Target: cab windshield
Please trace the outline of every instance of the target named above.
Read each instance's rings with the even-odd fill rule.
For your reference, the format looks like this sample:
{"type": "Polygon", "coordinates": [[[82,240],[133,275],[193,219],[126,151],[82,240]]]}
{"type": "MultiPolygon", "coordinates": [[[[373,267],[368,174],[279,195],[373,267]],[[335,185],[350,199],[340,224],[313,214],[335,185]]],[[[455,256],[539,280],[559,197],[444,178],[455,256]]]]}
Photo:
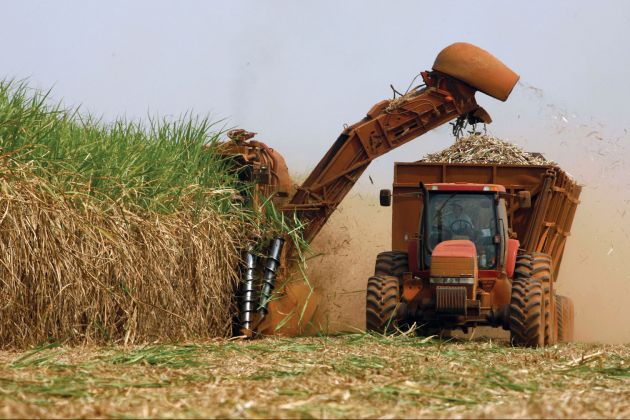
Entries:
{"type": "Polygon", "coordinates": [[[425,248],[425,261],[430,264],[430,254],[437,244],[443,241],[460,239],[471,240],[476,246],[478,261],[478,268],[483,269],[496,268],[498,247],[494,240],[497,233],[497,218],[494,203],[494,194],[438,192],[431,192],[425,217],[428,217],[427,231],[428,249],[425,248]]]}

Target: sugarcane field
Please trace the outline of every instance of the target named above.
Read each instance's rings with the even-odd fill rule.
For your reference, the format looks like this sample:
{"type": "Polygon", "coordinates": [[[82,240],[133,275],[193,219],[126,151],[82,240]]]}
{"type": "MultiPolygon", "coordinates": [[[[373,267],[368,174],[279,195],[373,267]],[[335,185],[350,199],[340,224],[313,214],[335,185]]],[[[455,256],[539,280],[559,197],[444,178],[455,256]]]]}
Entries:
{"type": "Polygon", "coordinates": [[[287,0],[88,2],[26,2],[5,3],[0,35],[7,42],[0,70],[0,418],[630,418],[630,219],[630,128],[623,101],[630,90],[628,46],[630,4],[608,1],[597,3],[429,3],[405,1],[291,2],[287,0]]]}

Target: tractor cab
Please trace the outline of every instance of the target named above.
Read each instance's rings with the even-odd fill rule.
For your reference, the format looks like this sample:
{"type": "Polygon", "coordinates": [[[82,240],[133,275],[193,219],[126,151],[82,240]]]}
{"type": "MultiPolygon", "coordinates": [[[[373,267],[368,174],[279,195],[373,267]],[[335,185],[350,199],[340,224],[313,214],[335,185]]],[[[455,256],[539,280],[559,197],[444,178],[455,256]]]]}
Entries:
{"type": "Polygon", "coordinates": [[[470,241],[474,246],[478,268],[484,270],[497,269],[504,249],[505,235],[504,228],[506,220],[504,199],[499,193],[505,193],[505,189],[498,185],[468,184],[430,184],[423,187],[424,209],[421,220],[418,251],[421,269],[429,269],[433,252],[438,245],[446,241],[470,241]]]}

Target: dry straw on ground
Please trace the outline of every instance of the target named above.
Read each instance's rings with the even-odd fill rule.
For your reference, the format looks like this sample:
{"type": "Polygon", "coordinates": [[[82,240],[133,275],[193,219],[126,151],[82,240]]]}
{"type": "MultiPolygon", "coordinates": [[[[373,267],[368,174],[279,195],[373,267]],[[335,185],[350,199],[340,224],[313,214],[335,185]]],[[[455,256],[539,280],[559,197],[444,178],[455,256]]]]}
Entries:
{"type": "Polygon", "coordinates": [[[628,418],[630,414],[630,345],[569,344],[539,349],[512,348],[506,343],[485,339],[471,341],[457,340],[446,342],[407,335],[389,337],[355,334],[343,336],[242,341],[214,340],[202,343],[118,348],[70,347],[33,349],[27,352],[0,352],[0,416],[11,418],[93,418],[97,417],[172,418],[560,418],[628,418]]]}
{"type": "Polygon", "coordinates": [[[243,224],[236,214],[220,213],[210,209],[188,211],[184,206],[170,214],[140,214],[129,211],[113,202],[106,208],[82,196],[85,192],[78,186],[71,193],[58,192],[50,182],[32,174],[27,165],[3,164],[0,175],[0,347],[19,347],[55,340],[70,342],[145,342],[153,340],[177,340],[230,335],[239,252],[236,245],[243,242],[243,224]]]}
{"type": "Polygon", "coordinates": [[[460,138],[451,146],[439,152],[426,155],[422,161],[432,163],[465,163],[488,164],[543,165],[553,165],[554,163],[545,159],[542,155],[529,153],[517,146],[513,144],[485,134],[474,134],[469,136],[460,138]]]}

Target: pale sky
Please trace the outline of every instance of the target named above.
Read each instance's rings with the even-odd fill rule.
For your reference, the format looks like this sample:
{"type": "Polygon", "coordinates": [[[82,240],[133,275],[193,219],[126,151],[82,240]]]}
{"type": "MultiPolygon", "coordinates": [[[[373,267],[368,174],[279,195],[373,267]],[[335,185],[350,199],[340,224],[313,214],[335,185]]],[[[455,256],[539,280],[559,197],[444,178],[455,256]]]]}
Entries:
{"type": "MultiPolygon", "coordinates": [[[[3,1],[0,37],[3,41],[0,77],[29,79],[32,87],[53,88],[53,97],[110,120],[116,116],[141,119],[149,115],[176,116],[189,111],[222,119],[227,127],[239,126],[259,133],[259,138],[284,153],[291,171],[303,174],[317,163],[342,129],[343,124],[359,121],[375,102],[391,96],[390,83],[403,91],[417,73],[430,68],[437,53],[452,42],[469,41],[491,52],[520,74],[522,82],[505,104],[479,93],[476,98],[495,118],[489,132],[549,156],[586,183],[600,182],[612,171],[625,176],[629,173],[621,159],[629,157],[627,103],[630,93],[627,68],[630,63],[630,2],[555,1],[477,1],[473,2],[371,1],[143,1],[3,1]]],[[[453,142],[448,126],[423,137],[382,158],[367,170],[381,188],[391,182],[392,162],[416,160],[453,142]]]]}

